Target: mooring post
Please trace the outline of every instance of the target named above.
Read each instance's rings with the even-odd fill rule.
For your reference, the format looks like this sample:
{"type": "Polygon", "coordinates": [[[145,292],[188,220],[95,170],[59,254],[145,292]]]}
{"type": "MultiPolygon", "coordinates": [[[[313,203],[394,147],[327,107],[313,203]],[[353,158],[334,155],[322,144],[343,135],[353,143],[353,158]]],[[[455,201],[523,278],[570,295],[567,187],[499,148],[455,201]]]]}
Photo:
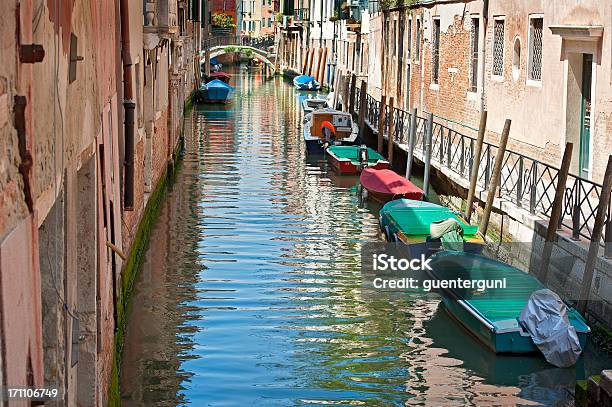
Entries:
{"type": "Polygon", "coordinates": [[[341,80],[340,82],[341,73],[337,72],[334,79],[333,98],[332,107],[333,109],[337,109],[338,100],[338,96],[341,90],[340,88],[341,80]]]}
{"type": "Polygon", "coordinates": [[[378,136],[377,151],[381,154],[383,153],[384,139],[385,121],[386,99],[386,95],[382,95],[381,101],[379,106],[378,127],[378,136]]]}
{"type": "Polygon", "coordinates": [[[322,84],[323,84],[320,77],[320,72],[322,60],[323,53],[323,49],[322,48],[318,48],[317,57],[317,62],[314,73],[312,76],[316,79],[315,80],[322,84]]]}
{"type": "Polygon", "coordinates": [[[307,73],[305,73],[309,76],[313,76],[311,75],[312,71],[312,67],[314,56],[314,51],[313,49],[309,49],[308,58],[308,66],[307,73]]]}
{"type": "Polygon", "coordinates": [[[480,222],[480,226],[479,230],[484,237],[487,231],[491,213],[497,188],[500,182],[502,166],[510,130],[511,121],[510,119],[506,119],[495,159],[492,177],[488,189],[488,193],[482,221],[480,222]]]}
{"type": "Polygon", "coordinates": [[[394,104],[394,99],[395,98],[391,97],[389,103],[389,127],[388,142],[387,157],[391,167],[393,162],[394,144],[395,123],[394,104]]]}
{"type": "Polygon", "coordinates": [[[563,201],[571,160],[573,147],[573,143],[566,143],[565,150],[558,175],[558,179],[550,217],[547,228],[547,232],[544,244],[540,265],[539,276],[542,283],[545,283],[547,279],[553,245],[556,240],[556,232],[560,223],[563,206],[563,201]]]}
{"type": "Polygon", "coordinates": [[[424,198],[428,200],[429,192],[429,185],[431,165],[431,152],[432,148],[433,128],[433,113],[429,112],[427,115],[426,130],[424,142],[424,173],[423,188],[424,198]]]}
{"type": "Polygon", "coordinates": [[[482,147],[486,131],[487,111],[483,110],[480,117],[479,131],[474,149],[473,161],[472,161],[470,177],[470,183],[467,201],[466,214],[466,220],[470,222],[475,196],[475,192],[478,176],[482,147]]]}
{"type": "Polygon", "coordinates": [[[406,179],[410,180],[415,142],[416,137],[417,117],[417,109],[413,107],[410,119],[410,123],[408,145],[408,151],[406,167],[406,179]]]}
{"type": "Polygon", "coordinates": [[[211,68],[210,59],[211,59],[210,55],[210,51],[207,47],[205,54],[205,74],[207,77],[210,76],[211,72],[211,68]]]}
{"type": "Polygon", "coordinates": [[[343,109],[347,112],[350,112],[349,107],[350,86],[351,76],[347,73],[345,76],[344,88],[342,105],[343,109]]]}
{"type": "Polygon", "coordinates": [[[355,104],[356,84],[356,74],[353,73],[351,76],[350,85],[350,99],[349,107],[347,111],[351,114],[355,112],[355,104]]]}
{"type": "Polygon", "coordinates": [[[365,125],[366,105],[366,101],[367,83],[364,79],[361,83],[360,90],[359,113],[359,130],[362,143],[364,138],[365,132],[365,125]]]}
{"type": "Polygon", "coordinates": [[[585,265],[580,295],[578,303],[578,310],[584,315],[587,309],[591,288],[594,273],[598,255],[604,225],[606,216],[610,202],[610,195],[612,191],[612,155],[609,155],[608,161],[604,178],[598,206],[592,231],[591,240],[585,265]]]}

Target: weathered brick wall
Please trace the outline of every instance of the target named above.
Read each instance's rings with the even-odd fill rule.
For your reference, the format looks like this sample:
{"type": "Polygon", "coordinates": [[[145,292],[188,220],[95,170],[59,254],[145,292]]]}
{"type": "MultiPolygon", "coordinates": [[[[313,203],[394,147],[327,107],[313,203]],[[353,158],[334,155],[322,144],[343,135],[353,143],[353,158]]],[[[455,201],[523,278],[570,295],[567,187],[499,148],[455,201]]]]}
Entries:
{"type": "Polygon", "coordinates": [[[161,110],[161,114],[154,124],[153,147],[152,165],[153,173],[153,185],[156,185],[160,177],[164,172],[168,163],[168,109],[161,110]]]}

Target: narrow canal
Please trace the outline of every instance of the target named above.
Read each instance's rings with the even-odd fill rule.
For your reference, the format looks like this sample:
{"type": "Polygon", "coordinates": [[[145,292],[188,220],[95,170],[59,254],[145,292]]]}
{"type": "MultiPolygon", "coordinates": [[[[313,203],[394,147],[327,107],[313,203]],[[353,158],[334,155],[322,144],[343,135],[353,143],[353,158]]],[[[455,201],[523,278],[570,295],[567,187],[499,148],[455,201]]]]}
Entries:
{"type": "Polygon", "coordinates": [[[321,159],[306,159],[301,133],[301,114],[298,94],[280,78],[265,80],[260,74],[239,72],[231,80],[237,91],[232,106],[199,108],[194,116],[193,129],[186,137],[186,152],[177,180],[170,189],[153,234],[144,265],[136,283],[121,370],[122,397],[124,406],[226,406],[365,405],[369,406],[412,405],[555,405],[568,398],[576,379],[597,368],[599,356],[592,349],[574,369],[555,369],[539,357],[493,356],[454,323],[435,300],[377,299],[360,295],[360,248],[363,241],[378,240],[377,207],[363,206],[356,193],[357,178],[336,177],[321,159]]]}

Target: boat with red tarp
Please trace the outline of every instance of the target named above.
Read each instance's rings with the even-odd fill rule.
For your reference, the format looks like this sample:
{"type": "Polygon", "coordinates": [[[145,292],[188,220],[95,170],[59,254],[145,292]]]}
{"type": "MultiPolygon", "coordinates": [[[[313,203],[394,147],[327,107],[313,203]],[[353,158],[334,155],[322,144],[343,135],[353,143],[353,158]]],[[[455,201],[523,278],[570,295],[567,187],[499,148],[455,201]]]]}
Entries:
{"type": "Polygon", "coordinates": [[[361,172],[360,181],[363,187],[368,191],[368,195],[378,201],[384,203],[396,199],[404,198],[414,200],[423,200],[423,191],[408,180],[393,171],[389,169],[382,169],[366,168],[361,172]]]}
{"type": "Polygon", "coordinates": [[[206,80],[206,83],[210,82],[213,80],[217,79],[229,84],[230,76],[230,75],[226,73],[221,71],[216,71],[218,72],[213,72],[209,75],[208,76],[206,80]]]}

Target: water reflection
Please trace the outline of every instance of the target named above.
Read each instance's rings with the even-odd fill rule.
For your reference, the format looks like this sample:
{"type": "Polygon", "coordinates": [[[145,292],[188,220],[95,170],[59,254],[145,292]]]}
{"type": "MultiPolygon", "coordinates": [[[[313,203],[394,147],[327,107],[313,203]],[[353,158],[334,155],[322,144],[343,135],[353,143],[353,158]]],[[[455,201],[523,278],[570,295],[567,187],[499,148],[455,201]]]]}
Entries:
{"type": "Polygon", "coordinates": [[[434,405],[547,404],[566,397],[576,370],[551,369],[541,358],[496,357],[484,350],[439,308],[439,301],[365,296],[361,293],[360,252],[362,242],[378,239],[377,205],[359,200],[357,177],[341,177],[329,172],[323,157],[304,157],[298,95],[279,78],[266,81],[259,73],[249,76],[243,73],[232,78],[237,90],[235,103],[229,108],[202,107],[193,116],[193,130],[186,138],[186,151],[181,170],[164,203],[137,286],[122,363],[122,397],[125,406],[209,405],[214,406],[258,405],[273,406],[314,405],[434,405]]]}

